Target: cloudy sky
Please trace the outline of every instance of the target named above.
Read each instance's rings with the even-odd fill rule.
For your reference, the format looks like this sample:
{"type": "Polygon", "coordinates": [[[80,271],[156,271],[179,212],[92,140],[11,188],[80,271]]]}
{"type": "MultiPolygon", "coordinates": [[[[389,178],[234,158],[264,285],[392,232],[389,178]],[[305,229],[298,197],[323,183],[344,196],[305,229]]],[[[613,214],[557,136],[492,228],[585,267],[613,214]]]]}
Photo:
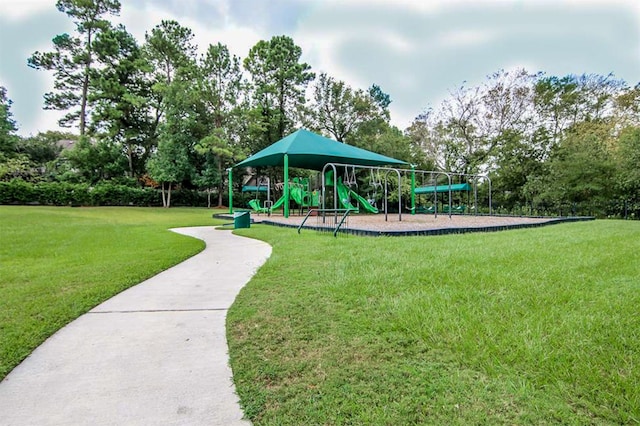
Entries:
{"type": "MultiPolygon", "coordinates": [[[[325,72],[358,88],[366,88],[375,83],[391,96],[392,123],[403,129],[425,108],[438,105],[450,91],[466,82],[467,86],[480,85],[492,72],[523,67],[529,71],[557,75],[592,73],[606,75],[610,73],[632,85],[640,83],[640,1],[635,0],[232,0],[121,0],[122,12],[114,21],[122,23],[142,42],[144,34],[164,19],[173,19],[192,29],[202,52],[211,43],[223,42],[235,54],[243,58],[257,41],[284,34],[291,36],[303,51],[303,59],[316,73],[325,72]]],[[[54,0],[0,0],[0,85],[6,87],[13,102],[11,109],[23,136],[57,127],[58,112],[42,110],[43,94],[53,88],[51,73],[27,68],[27,59],[33,52],[51,50],[51,39],[57,34],[74,31],[71,21],[56,9],[54,0]]]]}

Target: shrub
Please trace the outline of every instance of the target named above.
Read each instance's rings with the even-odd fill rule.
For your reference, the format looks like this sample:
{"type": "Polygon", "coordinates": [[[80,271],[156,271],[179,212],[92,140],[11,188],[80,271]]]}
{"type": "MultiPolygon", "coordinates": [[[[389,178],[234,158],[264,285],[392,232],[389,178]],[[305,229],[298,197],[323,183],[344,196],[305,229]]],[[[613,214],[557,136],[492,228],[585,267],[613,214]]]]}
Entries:
{"type": "MultiPolygon", "coordinates": [[[[143,188],[127,185],[115,184],[111,182],[103,182],[92,187],[87,184],[82,184],[63,182],[49,182],[31,183],[18,179],[7,182],[0,182],[0,204],[36,204],[61,206],[66,205],[103,206],[162,206],[162,201],[160,191],[152,188],[143,188]]],[[[198,191],[184,189],[172,191],[172,206],[207,206],[207,193],[198,191]]]]}

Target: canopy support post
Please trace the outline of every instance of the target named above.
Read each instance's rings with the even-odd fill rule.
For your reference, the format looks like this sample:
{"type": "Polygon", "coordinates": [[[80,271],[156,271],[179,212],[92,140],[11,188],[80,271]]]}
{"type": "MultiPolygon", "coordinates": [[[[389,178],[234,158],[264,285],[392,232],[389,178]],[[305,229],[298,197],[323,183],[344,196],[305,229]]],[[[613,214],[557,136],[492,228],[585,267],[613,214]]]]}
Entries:
{"type": "Polygon", "coordinates": [[[416,214],[415,197],[415,165],[412,164],[411,167],[411,214],[414,215],[416,214]]]}
{"type": "Polygon", "coordinates": [[[232,168],[227,168],[228,174],[228,187],[229,207],[229,214],[233,214],[233,200],[232,179],[232,168]]]}
{"type": "Polygon", "coordinates": [[[289,188],[289,167],[288,154],[284,154],[284,195],[285,199],[283,213],[285,218],[289,218],[289,195],[290,197],[289,188]]]}

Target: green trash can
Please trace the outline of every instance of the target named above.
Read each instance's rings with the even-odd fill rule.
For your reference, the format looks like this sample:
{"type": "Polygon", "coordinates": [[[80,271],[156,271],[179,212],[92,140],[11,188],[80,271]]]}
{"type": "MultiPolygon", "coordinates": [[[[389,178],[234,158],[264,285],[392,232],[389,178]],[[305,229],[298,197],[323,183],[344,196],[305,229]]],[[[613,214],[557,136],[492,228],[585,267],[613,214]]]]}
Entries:
{"type": "Polygon", "coordinates": [[[245,211],[243,212],[235,212],[234,215],[234,227],[235,229],[242,228],[250,228],[250,213],[249,211],[245,211]]]}

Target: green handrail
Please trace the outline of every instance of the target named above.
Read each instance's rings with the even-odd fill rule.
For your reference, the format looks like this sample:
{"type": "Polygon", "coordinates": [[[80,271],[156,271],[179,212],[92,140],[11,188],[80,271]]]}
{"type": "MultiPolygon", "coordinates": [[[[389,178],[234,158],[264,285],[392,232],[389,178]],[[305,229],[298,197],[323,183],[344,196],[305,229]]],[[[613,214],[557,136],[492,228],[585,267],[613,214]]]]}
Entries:
{"type": "Polygon", "coordinates": [[[336,227],[333,232],[334,237],[337,237],[337,234],[342,225],[345,221],[348,216],[353,210],[351,209],[310,209],[305,216],[303,220],[297,229],[298,234],[300,234],[301,230],[312,212],[323,213],[336,212],[340,212],[345,211],[339,223],[337,223],[336,227]]]}

